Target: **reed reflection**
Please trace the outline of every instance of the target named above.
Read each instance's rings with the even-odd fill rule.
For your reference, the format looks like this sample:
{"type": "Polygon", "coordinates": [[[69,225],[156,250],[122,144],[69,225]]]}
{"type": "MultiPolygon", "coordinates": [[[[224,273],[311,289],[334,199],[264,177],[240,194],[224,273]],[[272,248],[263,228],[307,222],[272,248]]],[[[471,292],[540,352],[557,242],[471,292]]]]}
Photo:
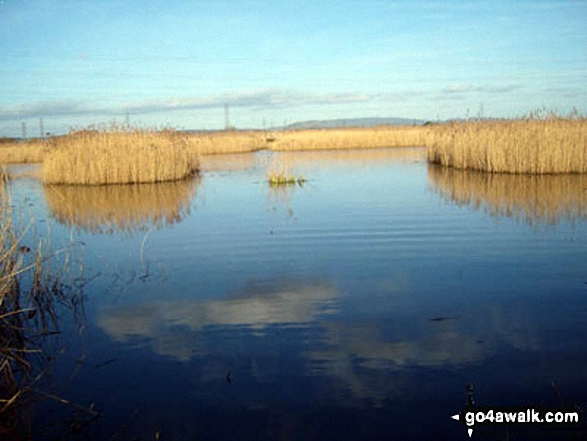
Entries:
{"type": "Polygon", "coordinates": [[[295,219],[295,213],[293,209],[293,198],[297,191],[301,190],[304,184],[295,182],[290,184],[269,184],[267,199],[267,211],[277,211],[279,206],[283,209],[289,217],[295,219]]]}
{"type": "Polygon", "coordinates": [[[302,151],[284,152],[273,152],[272,156],[282,163],[288,164],[293,168],[297,170],[305,166],[337,166],[341,167],[353,165],[361,165],[368,166],[369,164],[378,165],[382,163],[393,164],[420,162],[425,160],[426,149],[418,147],[413,148],[407,147],[405,148],[380,148],[366,149],[344,150],[302,151]]]}
{"type": "Polygon", "coordinates": [[[51,216],[60,223],[69,226],[77,227],[90,232],[111,234],[118,232],[128,233],[153,227],[157,228],[178,223],[189,214],[191,202],[196,195],[200,182],[200,177],[184,181],[149,184],[93,186],[45,186],[44,191],[51,216]]]}
{"type": "Polygon", "coordinates": [[[579,174],[571,175],[528,175],[494,174],[480,172],[457,170],[440,166],[428,165],[428,179],[432,189],[443,198],[460,206],[469,206],[476,210],[482,209],[493,216],[502,216],[524,221],[531,225],[542,223],[555,224],[561,221],[587,220],[587,176],[579,174]]]}
{"type": "Polygon", "coordinates": [[[290,151],[266,151],[246,153],[240,153],[217,155],[202,155],[200,159],[202,171],[227,171],[250,170],[257,168],[264,168],[268,170],[285,168],[295,172],[306,167],[362,165],[388,163],[401,163],[422,162],[426,161],[426,150],[422,147],[397,147],[393,148],[372,148],[336,150],[290,151]]]}
{"type": "Polygon", "coordinates": [[[203,172],[218,171],[245,171],[254,169],[257,165],[257,156],[253,153],[232,153],[234,154],[208,155],[202,155],[200,158],[200,167],[203,172]]]}

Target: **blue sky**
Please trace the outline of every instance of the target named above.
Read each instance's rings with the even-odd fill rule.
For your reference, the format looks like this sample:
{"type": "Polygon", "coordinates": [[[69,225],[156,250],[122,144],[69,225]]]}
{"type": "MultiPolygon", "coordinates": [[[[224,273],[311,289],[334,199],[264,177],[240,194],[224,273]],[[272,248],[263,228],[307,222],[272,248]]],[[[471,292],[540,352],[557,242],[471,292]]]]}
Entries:
{"type": "Polygon", "coordinates": [[[461,117],[483,111],[484,116],[517,116],[543,106],[564,112],[575,106],[583,112],[587,111],[587,1],[384,1],[380,0],[294,1],[219,0],[201,1],[38,1],[0,0],[0,135],[20,135],[23,120],[33,135],[38,129],[38,117],[43,117],[46,131],[56,132],[114,119],[122,121],[127,110],[133,122],[195,129],[224,127],[224,102],[229,102],[231,123],[241,128],[313,119],[395,116],[426,119],[461,117]]]}

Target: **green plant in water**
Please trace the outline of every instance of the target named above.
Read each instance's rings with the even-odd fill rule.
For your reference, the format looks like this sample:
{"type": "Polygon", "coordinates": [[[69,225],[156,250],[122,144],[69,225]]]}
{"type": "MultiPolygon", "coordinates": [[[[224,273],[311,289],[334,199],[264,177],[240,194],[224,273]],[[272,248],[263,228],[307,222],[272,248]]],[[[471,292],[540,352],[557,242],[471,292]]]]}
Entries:
{"type": "Polygon", "coordinates": [[[305,178],[301,175],[297,177],[293,175],[288,176],[284,174],[278,175],[274,174],[269,177],[268,181],[271,186],[290,185],[297,185],[302,186],[304,182],[306,182],[305,178]]]}

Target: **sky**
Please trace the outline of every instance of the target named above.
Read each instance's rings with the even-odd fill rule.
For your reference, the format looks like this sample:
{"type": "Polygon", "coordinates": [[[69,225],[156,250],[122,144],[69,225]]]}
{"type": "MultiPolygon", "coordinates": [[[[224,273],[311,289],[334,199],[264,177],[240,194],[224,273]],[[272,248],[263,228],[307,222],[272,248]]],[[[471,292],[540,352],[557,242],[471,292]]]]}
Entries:
{"type": "Polygon", "coordinates": [[[230,122],[238,128],[258,128],[306,120],[369,117],[401,117],[434,120],[471,116],[516,117],[542,107],[566,113],[574,107],[587,114],[587,0],[476,1],[306,0],[263,1],[259,0],[153,1],[62,0],[52,1],[0,0],[0,136],[21,136],[24,121],[29,136],[38,136],[40,117],[47,132],[59,133],[97,123],[124,122],[127,114],[132,123],[143,126],[169,126],[182,129],[220,129],[225,125],[224,104],[228,102],[230,122]]]}

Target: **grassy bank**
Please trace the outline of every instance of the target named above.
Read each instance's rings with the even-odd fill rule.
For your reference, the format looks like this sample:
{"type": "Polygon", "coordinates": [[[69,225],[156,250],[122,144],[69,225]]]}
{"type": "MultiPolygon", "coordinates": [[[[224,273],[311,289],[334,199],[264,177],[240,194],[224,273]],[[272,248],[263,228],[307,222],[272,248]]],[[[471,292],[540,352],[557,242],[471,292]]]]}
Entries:
{"type": "Polygon", "coordinates": [[[43,181],[48,184],[67,184],[90,185],[140,183],[148,183],[181,180],[193,175],[198,169],[197,154],[189,149],[187,139],[172,131],[126,130],[113,129],[109,131],[86,131],[76,132],[54,141],[50,152],[45,159],[44,164],[43,181]]]}
{"type": "Polygon", "coordinates": [[[32,163],[40,163],[44,160],[47,150],[47,146],[45,142],[39,141],[34,141],[21,142],[16,141],[14,142],[0,143],[0,164],[32,163]]]}
{"type": "Polygon", "coordinates": [[[433,126],[427,133],[428,161],[460,169],[471,169],[494,173],[531,174],[587,173],[587,118],[571,118],[549,117],[544,119],[535,119],[531,118],[514,120],[489,122],[478,122],[474,121],[433,126]]]}

